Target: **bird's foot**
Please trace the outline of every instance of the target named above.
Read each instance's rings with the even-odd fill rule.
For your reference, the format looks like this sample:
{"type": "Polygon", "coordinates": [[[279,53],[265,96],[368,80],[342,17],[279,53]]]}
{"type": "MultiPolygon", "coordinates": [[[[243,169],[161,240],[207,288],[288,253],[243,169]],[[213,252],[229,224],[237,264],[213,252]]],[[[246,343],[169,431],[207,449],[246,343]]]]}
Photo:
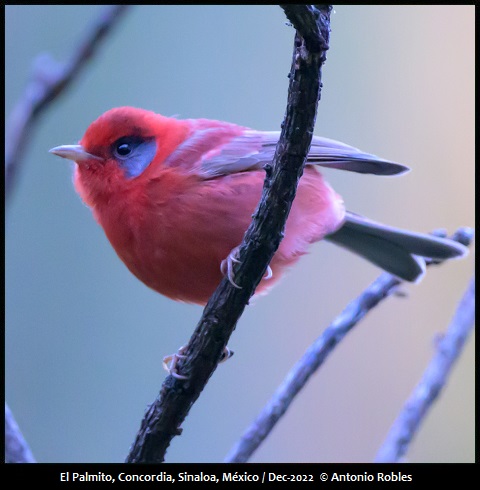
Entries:
{"type": "MultiPolygon", "coordinates": [[[[163,357],[163,368],[171,375],[177,379],[184,380],[188,379],[188,376],[180,375],[177,371],[177,364],[180,359],[185,358],[186,346],[183,346],[178,349],[177,353],[163,357]]],[[[226,346],[223,350],[218,362],[220,363],[224,362],[228,359],[233,356],[234,352],[226,346]]]]}
{"type": "Polygon", "coordinates": [[[180,375],[177,371],[177,365],[179,360],[186,357],[185,353],[186,349],[186,346],[183,346],[178,349],[177,353],[163,357],[163,367],[169,374],[178,379],[183,380],[188,379],[188,376],[180,375]]]}
{"type": "MultiPolygon", "coordinates": [[[[234,263],[240,263],[240,260],[238,258],[239,247],[235,247],[230,253],[226,259],[221,262],[220,269],[223,275],[227,277],[230,283],[236,288],[241,289],[241,286],[237,285],[234,280],[235,274],[233,269],[234,263]]],[[[265,280],[270,279],[273,275],[271,267],[267,265],[267,271],[263,278],[265,280]]]]}
{"type": "Polygon", "coordinates": [[[227,258],[222,261],[220,265],[220,269],[223,275],[227,277],[230,283],[237,289],[241,289],[241,286],[237,285],[234,280],[235,272],[234,274],[233,265],[240,262],[238,258],[239,247],[235,247],[230,253],[227,258]]]}
{"type": "Polygon", "coordinates": [[[223,349],[221,356],[220,357],[219,363],[222,363],[229,359],[229,358],[233,356],[234,352],[227,346],[223,349]]]}

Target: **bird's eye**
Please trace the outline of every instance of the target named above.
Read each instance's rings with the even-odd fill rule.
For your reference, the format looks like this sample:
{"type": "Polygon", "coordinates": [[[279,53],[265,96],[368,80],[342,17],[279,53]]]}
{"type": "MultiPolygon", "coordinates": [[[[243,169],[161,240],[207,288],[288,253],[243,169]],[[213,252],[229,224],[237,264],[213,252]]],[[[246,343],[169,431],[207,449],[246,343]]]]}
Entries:
{"type": "Polygon", "coordinates": [[[153,159],[156,153],[157,147],[156,140],[152,137],[126,136],[114,142],[111,147],[111,154],[119,166],[124,169],[125,175],[129,178],[133,178],[138,176],[146,169],[153,159]]]}
{"type": "Polygon", "coordinates": [[[132,153],[142,142],[141,138],[131,137],[123,137],[116,141],[113,146],[113,152],[115,157],[122,159],[128,158],[132,153]]]}
{"type": "Polygon", "coordinates": [[[124,143],[117,146],[116,151],[117,152],[119,156],[126,156],[131,153],[132,150],[131,145],[128,144],[128,143],[124,143]]]}

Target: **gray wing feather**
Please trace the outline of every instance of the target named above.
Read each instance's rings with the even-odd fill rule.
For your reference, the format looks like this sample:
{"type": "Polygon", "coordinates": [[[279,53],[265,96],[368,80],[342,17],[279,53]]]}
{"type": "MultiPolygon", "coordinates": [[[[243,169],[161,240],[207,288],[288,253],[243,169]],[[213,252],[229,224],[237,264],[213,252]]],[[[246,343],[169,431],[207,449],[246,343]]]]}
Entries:
{"type": "MultiPolygon", "coordinates": [[[[212,178],[223,175],[249,170],[262,169],[266,163],[272,163],[280,132],[264,132],[245,130],[243,134],[234,138],[222,148],[218,154],[210,158],[206,158],[202,161],[200,173],[204,178],[212,178]]],[[[361,173],[380,175],[395,175],[407,172],[409,168],[407,166],[386,160],[335,140],[314,136],[307,159],[307,165],[316,165],[361,173]]]]}

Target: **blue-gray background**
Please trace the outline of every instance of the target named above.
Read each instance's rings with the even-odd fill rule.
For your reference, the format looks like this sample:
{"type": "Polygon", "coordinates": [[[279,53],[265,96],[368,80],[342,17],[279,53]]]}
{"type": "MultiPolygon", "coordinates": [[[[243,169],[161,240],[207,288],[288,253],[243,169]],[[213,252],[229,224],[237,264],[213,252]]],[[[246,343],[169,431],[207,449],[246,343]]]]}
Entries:
{"type": "MultiPolygon", "coordinates": [[[[131,10],[72,89],[52,105],[29,140],[24,168],[6,215],[6,397],[37,459],[42,462],[123,462],[147,405],[154,399],[164,378],[160,359],[187,341],[201,313],[201,308],[174,302],[151,291],[132,276],[116,256],[100,228],[72,189],[70,164],[47,153],[52,146],[77,142],[90,122],[107,109],[129,104],[169,115],[222,119],[259,129],[278,130],[284,114],[294,32],[277,6],[138,6],[131,10]]],[[[381,178],[331,171],[326,176],[351,209],[383,222],[420,231],[474,224],[474,6],[337,6],[332,17],[332,31],[316,133],[338,139],[379,155],[411,165],[412,172],[400,178],[381,178]]],[[[430,270],[421,284],[404,286],[407,298],[391,298],[370,314],[343,342],[307,386],[252,460],[259,462],[371,462],[391,424],[434,352],[436,336],[445,329],[473,271],[474,257],[470,257],[430,270]]],[[[262,407],[291,366],[343,307],[380,273],[365,261],[322,242],[266,297],[247,309],[229,342],[236,355],[217,370],[168,451],[167,462],[219,462],[262,407]]],[[[66,60],[103,6],[6,6],[6,116],[23,92],[36,54],[50,51],[58,60],[66,60]]],[[[471,339],[442,396],[428,415],[406,458],[414,462],[470,462],[474,460],[474,343],[471,339]]]]}

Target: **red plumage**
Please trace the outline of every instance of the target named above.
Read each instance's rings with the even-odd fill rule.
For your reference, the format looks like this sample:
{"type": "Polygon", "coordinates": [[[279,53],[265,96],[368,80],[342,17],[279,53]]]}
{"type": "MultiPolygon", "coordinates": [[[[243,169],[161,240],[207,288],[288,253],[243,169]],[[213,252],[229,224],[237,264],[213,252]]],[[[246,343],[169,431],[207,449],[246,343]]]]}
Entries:
{"type": "MultiPolygon", "coordinates": [[[[90,207],[117,253],[133,274],[151,288],[173,299],[204,304],[222,279],[221,263],[241,241],[260,197],[264,179],[263,165],[272,160],[279,133],[257,131],[225,122],[206,120],[177,120],[139,109],[124,107],[108,111],[91,124],[78,145],[57,147],[51,150],[55,154],[76,161],[74,183],[79,194],[90,207]]],[[[423,262],[415,255],[436,256],[460,256],[466,250],[454,242],[386,227],[345,212],[342,201],[313,166],[308,165],[300,181],[286,226],[285,236],[271,262],[272,278],[261,280],[256,292],[261,292],[276,282],[286,268],[294,264],[307,250],[310,244],[325,237],[364,256],[375,263],[408,280],[416,280],[423,272],[423,262]]],[[[314,137],[307,163],[364,173],[390,175],[405,172],[405,167],[329,139],[314,137]]]]}

